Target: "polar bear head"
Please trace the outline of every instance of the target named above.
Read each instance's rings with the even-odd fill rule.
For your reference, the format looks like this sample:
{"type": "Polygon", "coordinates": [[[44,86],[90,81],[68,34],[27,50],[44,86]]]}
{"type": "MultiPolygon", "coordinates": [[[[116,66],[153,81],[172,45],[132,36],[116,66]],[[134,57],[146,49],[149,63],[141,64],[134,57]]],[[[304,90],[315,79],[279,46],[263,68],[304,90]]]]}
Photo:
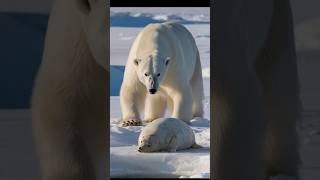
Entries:
{"type": "Polygon", "coordinates": [[[141,83],[146,87],[147,91],[151,94],[155,94],[157,91],[161,82],[164,78],[165,76],[166,70],[170,60],[170,56],[165,58],[164,57],[158,54],[153,54],[143,58],[137,58],[133,61],[136,68],[137,75],[141,83]]]}
{"type": "Polygon", "coordinates": [[[109,53],[109,49],[107,46],[107,34],[109,33],[109,29],[107,26],[108,20],[107,15],[108,11],[107,4],[105,4],[109,1],[101,0],[74,0],[76,5],[76,9],[78,9],[80,16],[82,28],[84,30],[88,45],[93,56],[98,64],[107,69],[107,58],[109,53]]]}

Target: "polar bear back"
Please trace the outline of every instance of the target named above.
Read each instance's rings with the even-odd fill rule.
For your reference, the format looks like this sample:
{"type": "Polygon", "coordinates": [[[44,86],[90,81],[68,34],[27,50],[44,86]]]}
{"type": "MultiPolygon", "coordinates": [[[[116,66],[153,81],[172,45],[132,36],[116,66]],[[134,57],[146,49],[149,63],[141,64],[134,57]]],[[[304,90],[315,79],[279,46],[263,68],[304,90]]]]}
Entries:
{"type": "Polygon", "coordinates": [[[171,58],[170,65],[168,70],[169,74],[172,72],[177,73],[181,73],[189,80],[190,80],[194,71],[195,65],[197,58],[198,54],[198,50],[194,39],[192,35],[186,28],[179,24],[172,22],[166,22],[164,23],[156,23],[147,25],[138,35],[134,42],[129,54],[128,63],[132,63],[134,59],[139,58],[144,58],[154,53],[161,52],[161,54],[164,58],[169,57],[171,58]]]}
{"type": "Polygon", "coordinates": [[[177,55],[181,57],[176,59],[176,63],[177,61],[177,65],[182,64],[185,66],[184,69],[187,72],[193,72],[187,75],[189,75],[188,81],[189,80],[190,80],[194,71],[195,64],[197,59],[198,54],[198,50],[194,39],[191,33],[183,26],[179,24],[171,22],[166,22],[168,23],[164,23],[164,26],[168,28],[170,33],[171,32],[174,36],[174,41],[178,42],[179,46],[176,48],[179,48],[177,52],[181,52],[181,54],[177,55]]]}

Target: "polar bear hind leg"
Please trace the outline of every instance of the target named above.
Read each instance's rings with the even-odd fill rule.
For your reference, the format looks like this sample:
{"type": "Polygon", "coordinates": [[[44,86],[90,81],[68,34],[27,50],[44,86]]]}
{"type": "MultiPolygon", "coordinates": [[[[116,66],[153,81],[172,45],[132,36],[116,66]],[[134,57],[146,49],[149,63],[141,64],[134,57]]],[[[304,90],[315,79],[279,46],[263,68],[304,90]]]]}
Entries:
{"type": "Polygon", "coordinates": [[[203,82],[202,75],[202,71],[200,59],[199,52],[197,54],[197,58],[194,72],[192,78],[190,82],[192,90],[192,96],[193,100],[192,107],[192,114],[193,118],[196,117],[203,117],[203,103],[202,101],[204,97],[203,82]]]}
{"type": "Polygon", "coordinates": [[[267,133],[266,156],[268,175],[273,176],[284,174],[298,178],[298,171],[300,163],[298,139],[296,128],[296,123],[300,116],[301,104],[299,97],[299,90],[297,68],[294,52],[293,34],[292,27],[290,20],[290,8],[288,0],[281,3],[277,3],[278,9],[275,15],[276,19],[273,23],[269,39],[266,45],[266,49],[262,55],[266,59],[259,59],[262,63],[258,69],[259,75],[264,88],[264,95],[268,126],[267,127],[267,133]],[[273,62],[271,65],[267,62],[273,62]],[[265,63],[269,64],[266,67],[265,63]]]}
{"type": "Polygon", "coordinates": [[[174,86],[176,85],[172,85],[172,89],[170,93],[168,93],[171,99],[172,99],[173,105],[172,117],[175,118],[180,119],[189,124],[191,119],[192,119],[192,92],[191,87],[186,80],[184,84],[183,81],[180,81],[180,85],[174,86]]]}
{"type": "MultiPolygon", "coordinates": [[[[300,163],[299,152],[298,137],[296,129],[296,121],[299,115],[297,115],[299,111],[299,99],[297,98],[298,92],[298,87],[294,73],[281,71],[274,71],[266,77],[265,76],[263,82],[265,89],[265,104],[268,120],[266,144],[266,156],[268,172],[269,175],[277,175],[281,173],[296,177],[298,177],[298,171],[300,163]],[[278,84],[273,86],[269,84],[278,84]]],[[[286,62],[280,62],[269,70],[282,69],[278,67],[286,67],[288,69],[292,68],[295,69],[294,64],[290,65],[286,62]]]]}
{"type": "Polygon", "coordinates": [[[167,105],[167,109],[171,115],[173,112],[173,100],[169,97],[167,97],[167,102],[166,107],[167,105]]]}

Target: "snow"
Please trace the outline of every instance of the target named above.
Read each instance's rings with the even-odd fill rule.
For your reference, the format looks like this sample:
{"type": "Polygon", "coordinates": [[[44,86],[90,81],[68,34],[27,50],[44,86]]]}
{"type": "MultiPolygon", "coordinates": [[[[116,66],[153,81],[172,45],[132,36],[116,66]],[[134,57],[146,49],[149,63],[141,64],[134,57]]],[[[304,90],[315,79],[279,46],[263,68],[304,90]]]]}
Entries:
{"type": "Polygon", "coordinates": [[[210,29],[209,18],[210,20],[209,8],[111,8],[110,53],[111,72],[110,99],[110,177],[149,177],[204,178],[210,178],[210,29]],[[193,34],[200,52],[201,63],[202,65],[205,97],[204,102],[204,118],[196,118],[191,120],[191,127],[195,133],[196,141],[203,148],[193,149],[189,149],[172,153],[161,152],[157,153],[140,153],[136,151],[138,137],[143,127],[144,126],[128,127],[118,127],[121,116],[119,97],[119,92],[122,81],[124,68],[131,45],[139,32],[144,26],[150,23],[167,21],[168,20],[173,20],[186,26],[189,31],[193,34]]]}
{"type": "Polygon", "coordinates": [[[178,14],[156,13],[144,13],[122,12],[117,12],[111,11],[111,15],[110,20],[111,26],[128,27],[143,27],[151,23],[157,23],[167,21],[173,21],[177,22],[181,24],[207,24],[209,23],[209,19],[210,17],[203,14],[198,15],[190,14],[178,14]]]}

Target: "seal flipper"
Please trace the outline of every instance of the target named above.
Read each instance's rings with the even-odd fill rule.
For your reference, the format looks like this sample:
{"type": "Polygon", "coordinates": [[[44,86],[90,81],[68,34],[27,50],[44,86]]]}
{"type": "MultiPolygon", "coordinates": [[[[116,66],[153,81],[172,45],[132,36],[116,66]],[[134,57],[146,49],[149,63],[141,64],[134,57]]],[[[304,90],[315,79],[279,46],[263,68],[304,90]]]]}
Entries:
{"type": "Polygon", "coordinates": [[[177,149],[176,136],[175,134],[170,140],[169,144],[167,148],[167,151],[170,152],[176,152],[177,149]]]}
{"type": "Polygon", "coordinates": [[[195,143],[190,147],[193,148],[201,148],[203,147],[195,143]]]}

